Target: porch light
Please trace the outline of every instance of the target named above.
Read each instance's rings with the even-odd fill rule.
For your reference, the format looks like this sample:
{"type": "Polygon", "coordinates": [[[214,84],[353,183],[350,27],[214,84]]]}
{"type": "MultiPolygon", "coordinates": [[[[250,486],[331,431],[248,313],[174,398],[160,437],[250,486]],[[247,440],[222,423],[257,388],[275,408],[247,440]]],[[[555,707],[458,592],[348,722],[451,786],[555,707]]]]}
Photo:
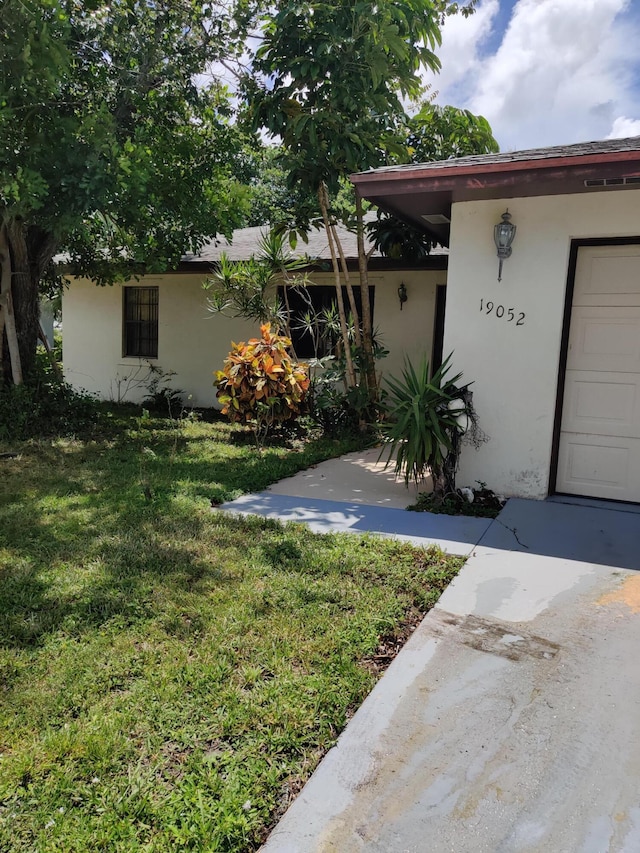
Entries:
{"type": "Polygon", "coordinates": [[[398,296],[400,303],[400,308],[402,311],[403,304],[407,302],[408,298],[406,285],[402,281],[398,289],[398,296]]]}
{"type": "Polygon", "coordinates": [[[516,231],[516,226],[511,223],[511,214],[507,211],[501,215],[502,221],[494,226],[494,239],[496,246],[499,259],[499,264],[498,281],[501,281],[502,269],[504,259],[510,257],[512,253],[512,243],[514,239],[516,231]]]}

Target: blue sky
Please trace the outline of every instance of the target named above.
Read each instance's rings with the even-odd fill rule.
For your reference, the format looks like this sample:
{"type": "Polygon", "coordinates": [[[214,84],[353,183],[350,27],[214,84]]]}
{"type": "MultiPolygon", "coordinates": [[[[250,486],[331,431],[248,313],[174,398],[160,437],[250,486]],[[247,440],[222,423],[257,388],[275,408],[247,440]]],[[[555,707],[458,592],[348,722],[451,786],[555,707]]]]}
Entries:
{"type": "Polygon", "coordinates": [[[640,135],[640,0],[480,0],[476,14],[467,19],[457,16],[447,19],[443,32],[443,42],[438,54],[442,64],[441,74],[428,77],[438,103],[467,108],[488,118],[502,151],[601,139],[640,135]]]}

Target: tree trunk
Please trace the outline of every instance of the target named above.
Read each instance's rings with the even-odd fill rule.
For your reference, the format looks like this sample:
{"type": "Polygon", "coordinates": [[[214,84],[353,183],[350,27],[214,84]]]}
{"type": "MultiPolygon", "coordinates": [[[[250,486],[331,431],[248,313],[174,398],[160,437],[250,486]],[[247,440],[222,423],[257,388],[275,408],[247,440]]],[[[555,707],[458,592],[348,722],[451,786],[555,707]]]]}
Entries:
{"type": "Polygon", "coordinates": [[[343,273],[345,285],[348,297],[354,324],[354,345],[359,349],[362,345],[360,329],[360,320],[353,290],[351,283],[347,264],[342,245],[334,223],[331,226],[335,245],[339,256],[343,273]]]}
{"type": "Polygon", "coordinates": [[[29,254],[24,226],[19,220],[7,224],[7,234],[10,250],[12,269],[12,278],[11,289],[22,374],[25,379],[34,371],[39,330],[39,294],[38,290],[39,274],[32,274],[29,261],[29,254]]]}
{"type": "Polygon", "coordinates": [[[318,197],[330,250],[335,281],[337,302],[341,329],[341,333],[346,363],[346,379],[349,387],[356,387],[356,380],[350,345],[340,277],[340,272],[338,264],[328,212],[328,202],[326,186],[322,183],[318,190],[318,197]]]}
{"type": "Polygon", "coordinates": [[[2,270],[2,286],[3,297],[8,296],[11,315],[6,309],[2,312],[7,348],[0,344],[4,358],[0,358],[0,374],[7,383],[19,384],[28,379],[35,367],[36,352],[40,326],[39,283],[56,250],[56,242],[53,235],[36,227],[26,227],[21,220],[12,220],[3,224],[0,234],[0,253],[4,258],[2,270]]]}
{"type": "MultiPolygon", "coordinates": [[[[0,303],[3,331],[6,331],[9,359],[9,364],[2,358],[3,376],[5,383],[10,380],[16,385],[22,384],[23,378],[19,340],[17,333],[12,294],[13,271],[7,226],[3,224],[0,230],[0,303]]],[[[0,335],[0,347],[4,347],[3,335],[0,335]]]]}
{"type": "Polygon", "coordinates": [[[291,311],[289,303],[288,292],[288,283],[283,276],[283,294],[285,306],[286,315],[285,324],[285,333],[288,338],[292,340],[291,328],[290,324],[291,316],[291,311]]]}
{"type": "Polygon", "coordinates": [[[458,467],[461,447],[460,443],[461,439],[461,434],[455,429],[450,436],[452,445],[452,448],[446,456],[444,460],[440,471],[436,472],[432,472],[433,486],[433,492],[436,497],[441,502],[450,494],[455,494],[456,490],[456,475],[458,467]]]}
{"type": "Polygon", "coordinates": [[[377,400],[378,385],[375,367],[375,360],[373,346],[373,334],[369,293],[368,268],[368,259],[365,251],[364,238],[364,217],[361,196],[356,188],[357,239],[362,311],[362,325],[363,329],[362,340],[366,381],[371,401],[377,400]]]}
{"type": "MultiPolygon", "coordinates": [[[[4,374],[4,340],[5,318],[5,311],[3,307],[2,293],[0,283],[0,387],[2,386],[4,374]]],[[[0,280],[3,274],[0,271],[0,280]]]]}

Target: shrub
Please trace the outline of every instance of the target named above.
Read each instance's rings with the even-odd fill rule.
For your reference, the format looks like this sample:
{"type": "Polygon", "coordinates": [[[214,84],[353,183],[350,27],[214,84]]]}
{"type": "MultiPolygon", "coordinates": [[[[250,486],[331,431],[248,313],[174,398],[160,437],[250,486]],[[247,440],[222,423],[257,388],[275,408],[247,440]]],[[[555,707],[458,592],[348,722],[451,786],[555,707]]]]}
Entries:
{"type": "Polygon", "coordinates": [[[254,338],[245,343],[234,344],[222,370],[216,372],[217,399],[222,404],[222,413],[228,416],[231,421],[249,425],[253,429],[259,446],[263,443],[268,431],[272,425],[295,419],[306,410],[306,396],[309,384],[306,366],[293,361],[287,351],[291,344],[290,338],[271,333],[270,324],[261,325],[261,339],[254,338]]]}
{"type": "Polygon", "coordinates": [[[359,419],[358,414],[349,404],[346,393],[340,388],[314,380],[311,384],[309,396],[309,415],[312,423],[321,429],[324,435],[331,438],[338,438],[359,434],[359,419]]]}
{"type": "Polygon", "coordinates": [[[54,378],[48,377],[40,377],[27,384],[0,388],[0,440],[7,441],[21,440],[38,437],[67,436],[84,433],[94,428],[100,419],[100,410],[97,401],[89,393],[75,391],[71,386],[54,378]]]}
{"type": "Polygon", "coordinates": [[[147,393],[143,401],[144,407],[163,416],[174,417],[183,409],[183,390],[175,389],[170,386],[171,379],[176,375],[175,371],[165,371],[155,365],[149,364],[149,375],[146,383],[147,393]]]}

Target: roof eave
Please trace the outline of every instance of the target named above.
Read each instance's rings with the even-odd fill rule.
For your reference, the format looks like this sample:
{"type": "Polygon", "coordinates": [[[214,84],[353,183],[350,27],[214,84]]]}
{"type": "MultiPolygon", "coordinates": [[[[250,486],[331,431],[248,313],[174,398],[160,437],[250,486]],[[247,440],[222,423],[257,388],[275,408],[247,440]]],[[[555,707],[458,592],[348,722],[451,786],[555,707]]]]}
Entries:
{"type": "Polygon", "coordinates": [[[418,163],[415,167],[401,167],[383,168],[350,175],[350,180],[358,187],[389,181],[415,180],[424,180],[429,181],[440,178],[459,179],[469,176],[485,175],[503,172],[517,172],[535,170],[550,170],[615,163],[640,162],[640,150],[610,152],[587,155],[563,156],[548,158],[537,158],[499,162],[464,164],[456,165],[455,161],[446,161],[440,166],[430,163],[421,168],[418,163]]]}
{"type": "MultiPolygon", "coordinates": [[[[452,205],[457,202],[481,200],[514,198],[575,193],[638,189],[640,185],[615,187],[609,185],[589,186],[586,181],[597,179],[640,178],[640,150],[519,160],[500,163],[495,162],[453,165],[453,160],[446,166],[431,165],[422,169],[413,167],[385,169],[353,175],[352,179],[359,193],[380,207],[432,235],[434,231],[425,221],[425,214],[441,213],[450,218],[452,205]]],[[[434,230],[438,240],[444,245],[449,244],[449,226],[440,226],[434,230]]]]}

